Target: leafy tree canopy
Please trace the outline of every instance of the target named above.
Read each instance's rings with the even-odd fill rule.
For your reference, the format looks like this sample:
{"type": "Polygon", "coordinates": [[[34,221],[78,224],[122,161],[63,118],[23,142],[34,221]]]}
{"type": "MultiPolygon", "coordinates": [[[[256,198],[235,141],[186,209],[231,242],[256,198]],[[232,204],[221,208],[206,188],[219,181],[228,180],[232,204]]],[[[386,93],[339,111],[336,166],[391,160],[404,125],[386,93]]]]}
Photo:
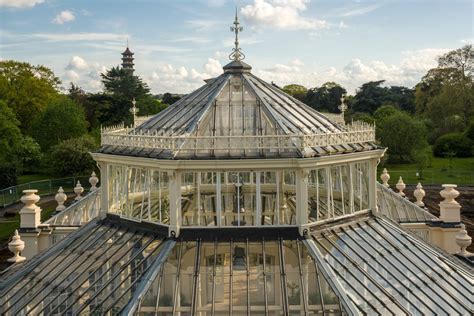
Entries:
{"type": "Polygon", "coordinates": [[[45,110],[36,120],[33,124],[34,128],[33,135],[44,151],[63,140],[74,137],[79,137],[87,132],[87,122],[85,118],[84,110],[73,101],[64,95],[49,104],[45,110]]]}
{"type": "Polygon", "coordinates": [[[131,118],[130,109],[132,105],[132,100],[135,99],[137,103],[137,107],[141,109],[143,103],[143,108],[149,108],[149,105],[151,96],[149,87],[137,76],[132,75],[127,71],[118,67],[113,67],[104,74],[101,74],[104,87],[104,94],[111,97],[110,107],[105,110],[103,123],[108,124],[112,124],[124,122],[130,125],[132,117],[131,118]]]}
{"type": "Polygon", "coordinates": [[[80,137],[65,140],[56,145],[51,148],[49,165],[51,166],[51,171],[55,173],[59,176],[65,176],[72,175],[77,176],[86,174],[90,174],[91,170],[95,170],[95,163],[89,152],[96,150],[98,145],[92,136],[85,135],[80,137]]]}
{"type": "Polygon", "coordinates": [[[334,82],[325,82],[321,87],[317,87],[310,89],[307,93],[305,101],[307,104],[318,111],[334,113],[340,113],[341,98],[345,95],[347,91],[343,87],[338,84],[334,82]]]}
{"type": "Polygon", "coordinates": [[[10,107],[21,124],[21,129],[27,133],[31,133],[32,129],[30,124],[31,118],[44,110],[49,102],[58,96],[58,88],[60,81],[51,70],[43,66],[34,66],[28,63],[9,60],[0,61],[0,99],[5,101],[8,107],[10,107]]]}
{"type": "Polygon", "coordinates": [[[395,113],[383,118],[377,122],[377,136],[383,146],[388,148],[389,159],[393,162],[409,162],[414,160],[416,151],[422,150],[427,147],[426,138],[426,129],[423,123],[415,119],[406,113],[404,112],[398,111],[395,113]]]}
{"type": "Polygon", "coordinates": [[[306,95],[308,91],[309,90],[305,87],[301,85],[297,84],[291,84],[283,87],[282,90],[286,93],[303,102],[305,101],[306,95]]]}

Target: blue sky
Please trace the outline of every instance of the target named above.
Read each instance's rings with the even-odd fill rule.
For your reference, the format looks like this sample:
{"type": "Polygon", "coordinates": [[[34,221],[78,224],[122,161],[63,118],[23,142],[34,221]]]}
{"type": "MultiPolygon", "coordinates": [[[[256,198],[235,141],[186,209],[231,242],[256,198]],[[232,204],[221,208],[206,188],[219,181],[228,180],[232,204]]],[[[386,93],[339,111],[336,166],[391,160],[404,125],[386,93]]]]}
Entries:
{"type": "Polygon", "coordinates": [[[137,1],[111,0],[79,1],[63,0],[0,0],[0,58],[18,60],[45,65],[53,69],[66,85],[72,81],[89,91],[101,90],[99,73],[118,64],[128,36],[131,50],[135,52],[136,73],[148,83],[154,93],[170,92],[187,93],[203,84],[203,80],[220,74],[233,45],[233,35],[229,30],[237,4],[244,31],[241,35],[241,46],[256,75],[280,85],[299,83],[309,87],[318,86],[327,81],[336,81],[352,92],[365,81],[386,79],[388,85],[402,85],[413,86],[428,70],[436,65],[436,56],[473,42],[473,1],[406,1],[252,0],[241,1],[209,0],[141,0],[137,1]]]}

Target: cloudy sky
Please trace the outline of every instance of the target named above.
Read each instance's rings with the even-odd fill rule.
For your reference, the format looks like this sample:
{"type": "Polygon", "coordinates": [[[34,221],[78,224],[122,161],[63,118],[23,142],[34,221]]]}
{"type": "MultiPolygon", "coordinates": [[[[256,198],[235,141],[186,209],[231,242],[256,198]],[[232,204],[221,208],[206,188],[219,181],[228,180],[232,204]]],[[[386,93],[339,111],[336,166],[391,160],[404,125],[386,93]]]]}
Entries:
{"type": "Polygon", "coordinates": [[[253,66],[253,73],[279,85],[298,83],[310,87],[318,86],[327,81],[336,81],[352,92],[365,81],[386,79],[387,84],[413,86],[428,70],[436,65],[436,56],[474,41],[473,36],[473,3],[469,0],[445,0],[431,1],[413,0],[381,1],[297,0],[81,0],[0,0],[0,58],[25,61],[35,64],[42,64],[52,68],[65,85],[72,81],[88,91],[101,90],[99,73],[118,64],[128,36],[131,50],[135,53],[136,72],[150,85],[153,93],[172,92],[187,93],[203,84],[203,79],[219,75],[227,62],[233,43],[233,35],[229,30],[237,4],[244,31],[241,35],[241,46],[246,56],[246,62],[253,66]]]}

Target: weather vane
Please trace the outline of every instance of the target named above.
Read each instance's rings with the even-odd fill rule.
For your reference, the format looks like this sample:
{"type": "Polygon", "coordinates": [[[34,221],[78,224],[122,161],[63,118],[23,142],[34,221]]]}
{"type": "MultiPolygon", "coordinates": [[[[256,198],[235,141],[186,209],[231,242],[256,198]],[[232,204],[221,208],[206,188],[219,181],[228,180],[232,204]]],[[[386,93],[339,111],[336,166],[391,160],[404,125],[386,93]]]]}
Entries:
{"type": "Polygon", "coordinates": [[[235,18],[234,23],[233,21],[234,26],[230,27],[231,32],[235,32],[235,43],[234,41],[235,46],[232,51],[233,52],[229,55],[229,59],[236,61],[242,60],[245,59],[245,55],[242,52],[240,47],[239,46],[239,41],[238,37],[239,33],[243,31],[243,27],[241,27],[238,18],[237,7],[236,9],[235,18]]]}

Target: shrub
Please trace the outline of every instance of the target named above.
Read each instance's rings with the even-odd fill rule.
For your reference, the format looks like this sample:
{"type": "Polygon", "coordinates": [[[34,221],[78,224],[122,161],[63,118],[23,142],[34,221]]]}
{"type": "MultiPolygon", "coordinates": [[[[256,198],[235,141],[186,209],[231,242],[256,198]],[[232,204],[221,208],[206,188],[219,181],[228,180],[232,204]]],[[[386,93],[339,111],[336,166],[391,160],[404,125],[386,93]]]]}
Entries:
{"type": "Polygon", "coordinates": [[[469,157],[472,155],[471,148],[472,145],[470,140],[461,133],[449,133],[438,138],[435,143],[433,150],[434,155],[438,157],[443,157],[448,156],[451,154],[457,157],[469,157]]]}
{"type": "Polygon", "coordinates": [[[50,159],[50,163],[51,171],[60,176],[76,176],[88,174],[95,168],[95,163],[89,152],[94,151],[98,147],[94,139],[90,136],[87,135],[82,137],[65,140],[51,148],[50,159]]]}
{"type": "Polygon", "coordinates": [[[3,189],[12,186],[16,185],[17,176],[17,172],[16,167],[12,164],[4,164],[0,165],[0,189],[3,189]]]}

